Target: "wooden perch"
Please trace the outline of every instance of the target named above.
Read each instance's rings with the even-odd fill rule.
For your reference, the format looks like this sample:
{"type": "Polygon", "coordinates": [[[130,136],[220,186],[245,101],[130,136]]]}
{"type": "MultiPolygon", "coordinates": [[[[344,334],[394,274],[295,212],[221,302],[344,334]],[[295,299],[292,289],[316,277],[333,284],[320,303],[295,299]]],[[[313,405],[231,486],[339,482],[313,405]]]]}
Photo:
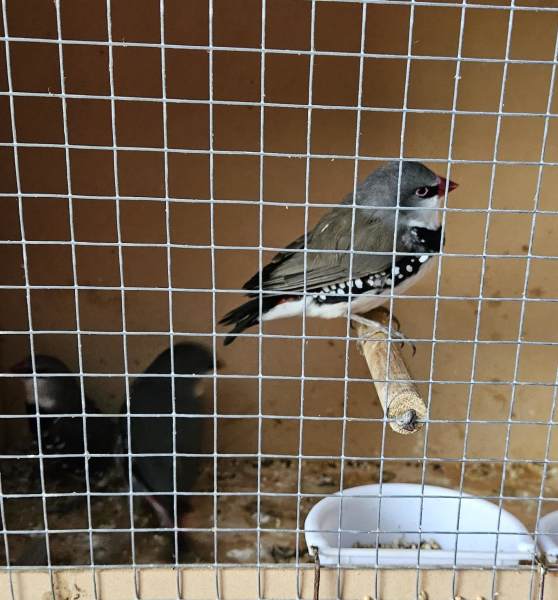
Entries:
{"type": "MultiPolygon", "coordinates": [[[[384,330],[374,327],[373,323],[365,323],[360,320],[353,319],[353,323],[360,339],[359,344],[361,351],[365,358],[383,409],[392,429],[396,432],[405,435],[416,432],[422,428],[422,422],[427,414],[426,406],[409,374],[401,353],[400,344],[393,341],[389,344],[387,335],[384,330]],[[388,362],[389,353],[389,371],[387,371],[388,362]]],[[[382,308],[378,308],[365,315],[365,319],[377,322],[388,328],[390,319],[388,310],[382,308]]],[[[398,331],[392,321],[392,332],[398,331]]]]}

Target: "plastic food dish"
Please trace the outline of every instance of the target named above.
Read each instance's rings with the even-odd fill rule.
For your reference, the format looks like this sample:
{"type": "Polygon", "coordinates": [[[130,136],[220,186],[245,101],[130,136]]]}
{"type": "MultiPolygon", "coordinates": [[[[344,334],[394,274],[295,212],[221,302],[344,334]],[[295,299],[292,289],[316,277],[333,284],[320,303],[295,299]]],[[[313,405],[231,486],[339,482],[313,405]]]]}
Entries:
{"type": "Polygon", "coordinates": [[[380,498],[380,485],[365,485],[348,489],[339,494],[322,499],[310,511],[305,522],[305,537],[310,553],[317,547],[322,565],[441,566],[513,566],[522,561],[532,561],[536,544],[525,527],[517,518],[489,501],[446,488],[428,485],[393,483],[382,485],[380,498]]]}
{"type": "Polygon", "coordinates": [[[558,562],[558,511],[554,511],[547,514],[538,521],[537,528],[539,534],[537,538],[537,542],[540,548],[546,555],[547,560],[550,562],[558,562]]]}

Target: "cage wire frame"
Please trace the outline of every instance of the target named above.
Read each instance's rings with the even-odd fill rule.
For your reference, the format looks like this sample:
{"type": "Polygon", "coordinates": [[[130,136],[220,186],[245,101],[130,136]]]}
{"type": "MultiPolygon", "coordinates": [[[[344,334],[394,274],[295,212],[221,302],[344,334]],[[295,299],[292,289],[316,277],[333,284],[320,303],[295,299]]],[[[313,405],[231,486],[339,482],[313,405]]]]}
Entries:
{"type": "MultiPolygon", "coordinates": [[[[310,0],[310,50],[268,47],[266,39],[266,0],[261,1],[261,37],[259,47],[237,47],[213,45],[213,0],[209,0],[208,45],[169,44],[165,37],[165,0],[160,0],[160,43],[118,42],[112,36],[111,0],[106,0],[107,41],[63,38],[60,0],[55,0],[57,38],[10,36],[7,0],[1,0],[8,90],[0,92],[9,101],[12,142],[1,142],[0,147],[12,148],[17,192],[1,194],[18,200],[20,239],[0,240],[2,244],[22,247],[24,285],[0,285],[0,290],[20,290],[25,292],[28,330],[3,330],[5,336],[27,334],[33,365],[33,385],[37,406],[36,425],[40,433],[34,342],[37,335],[51,334],[76,336],[78,352],[77,372],[82,402],[83,443],[86,456],[102,458],[113,454],[87,454],[85,378],[124,377],[128,444],[131,448],[130,378],[143,376],[130,373],[127,345],[123,344],[124,373],[91,373],[84,370],[82,339],[86,335],[127,336],[167,336],[171,348],[176,336],[206,338],[212,342],[214,372],[206,376],[213,388],[213,452],[188,456],[213,459],[213,492],[179,492],[183,495],[205,496],[213,500],[213,528],[179,528],[177,513],[176,416],[200,417],[177,414],[174,400],[175,380],[174,359],[171,352],[174,503],[174,539],[177,598],[182,597],[178,543],[178,531],[212,533],[215,576],[215,597],[222,598],[218,568],[231,565],[218,559],[219,533],[230,529],[218,526],[218,498],[242,495],[256,496],[256,523],[252,530],[256,535],[256,563],[241,566],[256,566],[258,577],[257,598],[264,598],[261,580],[262,568],[285,567],[261,562],[262,497],[293,497],[296,501],[296,528],[274,529],[274,533],[294,533],[296,538],[294,567],[297,574],[297,597],[302,597],[301,572],[312,567],[302,561],[299,544],[304,534],[300,504],[305,497],[319,499],[328,495],[302,491],[303,459],[339,460],[341,503],[343,507],[344,471],[348,458],[379,462],[379,519],[382,507],[384,467],[391,461],[419,460],[422,508],[428,463],[454,462],[460,464],[459,493],[462,503],[466,465],[490,461],[502,466],[499,495],[478,496],[498,503],[500,521],[506,496],[505,489],[512,425],[518,423],[546,425],[546,441],[542,472],[539,495],[522,497],[537,502],[537,522],[544,501],[556,500],[543,492],[547,471],[554,462],[549,457],[556,407],[558,382],[518,381],[520,349],[525,346],[558,346],[558,342],[523,340],[526,308],[529,302],[558,302],[557,298],[528,298],[531,260],[556,260],[555,256],[534,253],[537,218],[541,215],[557,215],[558,211],[542,209],[539,204],[544,168],[558,165],[545,159],[550,121],[558,116],[552,112],[558,55],[558,34],[552,60],[510,58],[515,13],[525,11],[558,12],[556,7],[510,5],[393,0],[389,4],[409,7],[409,29],[406,54],[366,53],[366,25],[368,5],[385,4],[385,0],[361,1],[360,52],[315,50],[316,6],[321,0],[310,0]],[[310,173],[313,158],[353,161],[353,198],[357,188],[359,162],[399,160],[399,185],[404,154],[407,115],[417,112],[451,117],[447,158],[412,157],[418,161],[445,164],[448,180],[454,164],[477,164],[490,166],[490,182],[487,208],[456,208],[447,206],[447,190],[440,211],[443,232],[448,213],[486,213],[482,253],[453,253],[442,250],[440,256],[481,259],[481,272],[477,297],[441,294],[443,261],[439,260],[434,294],[413,297],[435,301],[432,337],[410,338],[411,342],[432,344],[428,378],[413,380],[428,386],[427,405],[431,405],[433,386],[459,383],[468,386],[466,418],[462,419],[425,419],[423,456],[385,457],[387,418],[351,417],[348,412],[348,384],[370,380],[349,375],[349,347],[354,338],[347,317],[345,336],[318,336],[307,333],[305,308],[300,335],[263,334],[261,322],[256,332],[242,333],[238,337],[257,338],[258,350],[257,374],[217,374],[217,345],[225,333],[218,332],[217,293],[222,292],[244,294],[244,290],[217,287],[215,251],[247,250],[257,253],[259,270],[264,266],[263,252],[283,250],[264,244],[264,206],[300,206],[300,202],[267,202],[264,189],[264,162],[266,157],[300,158],[305,161],[304,229],[308,230],[309,208],[330,208],[341,205],[310,202],[310,173]],[[504,453],[500,460],[468,456],[470,425],[489,422],[472,416],[474,385],[491,382],[477,377],[479,346],[508,344],[516,346],[512,379],[498,382],[512,386],[507,417],[489,421],[506,426],[504,453]],[[215,239],[215,205],[254,205],[253,200],[217,198],[215,193],[214,158],[221,155],[257,156],[259,167],[258,203],[259,221],[258,246],[219,245],[215,239]],[[200,288],[172,285],[172,250],[177,248],[210,250],[211,288],[202,290],[211,293],[211,332],[199,333],[178,330],[173,324],[173,293],[200,292],[200,288]],[[305,383],[318,380],[343,383],[343,405],[340,455],[304,455],[304,421],[339,420],[339,417],[305,415],[305,383]],[[279,416],[298,423],[298,452],[294,454],[263,453],[263,422],[279,417],[263,413],[263,383],[272,379],[298,382],[300,389],[300,414],[279,416]],[[160,49],[161,98],[116,95],[113,49],[125,46],[160,49]],[[21,43],[55,44],[58,48],[60,93],[14,91],[11,45],[21,43]],[[260,101],[220,100],[214,98],[213,63],[215,51],[255,53],[260,56],[260,101]],[[413,28],[416,7],[453,7],[460,10],[457,56],[413,55],[413,28]],[[64,46],[75,44],[107,47],[110,95],[66,93],[64,70],[64,46]],[[355,106],[314,104],[313,99],[314,62],[320,55],[358,58],[358,98],[355,106]],[[454,62],[455,70],[451,109],[419,109],[408,106],[411,65],[420,60],[454,62]],[[16,97],[57,98],[61,101],[64,143],[31,143],[18,141],[15,102],[16,97]],[[166,79],[166,49],[201,50],[208,51],[209,79],[208,100],[167,97],[166,79]],[[23,193],[17,151],[21,148],[56,148],[64,150],[67,194],[23,193]],[[129,101],[161,104],[164,140],[160,148],[117,145],[116,101],[129,101]],[[508,11],[505,58],[462,57],[467,9],[508,11]],[[550,65],[551,73],[545,113],[503,111],[510,64],[550,65]],[[265,96],[267,55],[308,55],[308,103],[267,102],[265,96]],[[118,151],[162,153],[164,164],[164,197],[125,196],[120,193],[118,151]],[[259,110],[259,150],[221,150],[214,147],[214,106],[249,106],[259,110]],[[363,106],[364,60],[370,58],[405,61],[405,84],[402,108],[363,106]],[[497,112],[457,109],[462,64],[469,62],[501,64],[503,69],[497,112]],[[112,145],[70,144],[67,110],[68,99],[96,99],[110,102],[112,145]],[[321,109],[356,112],[354,155],[312,153],[312,112],[321,109]],[[72,193],[71,149],[112,151],[115,195],[86,195],[72,193]],[[70,240],[29,240],[26,236],[23,202],[24,198],[68,198],[70,240]],[[210,134],[208,150],[169,147],[167,109],[172,104],[207,104],[210,134]],[[264,131],[266,108],[294,108],[306,111],[306,151],[302,153],[266,151],[264,131]],[[493,207],[496,167],[500,165],[537,166],[536,192],[532,209],[506,209],[493,207]],[[544,125],[538,161],[498,159],[502,119],[511,116],[543,119],[544,125]],[[165,209],[165,243],[123,242],[120,207],[122,202],[163,202],[165,209]],[[208,155],[209,165],[209,199],[183,198],[171,195],[169,185],[169,153],[208,155]],[[492,159],[455,159],[453,149],[456,117],[462,115],[496,117],[492,159]],[[401,113],[399,155],[389,157],[360,154],[361,120],[363,112],[401,113]],[[125,291],[155,291],[168,293],[169,331],[127,331],[125,291]],[[72,285],[36,285],[30,283],[27,247],[37,245],[69,246],[72,259],[72,285]],[[31,291],[44,289],[73,291],[76,326],[74,330],[34,330],[31,291]],[[73,204],[82,200],[115,202],[117,243],[75,239],[73,204]],[[80,324],[79,289],[120,292],[122,331],[83,331],[80,324]],[[167,287],[125,285],[123,250],[128,247],[161,248],[167,252],[167,287]],[[78,283],[76,249],[81,246],[117,247],[120,285],[112,286],[83,285],[78,283]],[[175,243],[171,237],[171,207],[172,203],[207,204],[210,210],[210,245],[175,243]],[[489,253],[488,243],[492,214],[523,214],[531,218],[527,254],[489,253]],[[525,259],[526,267],[521,297],[492,297],[483,294],[487,259],[525,259]],[[480,340],[480,326],[484,301],[495,300],[520,303],[517,340],[480,340]],[[477,304],[473,340],[438,338],[437,331],[440,300],[474,300],[477,304]],[[344,342],[344,376],[318,377],[305,374],[306,341],[328,339],[344,342]],[[263,359],[263,338],[301,340],[301,375],[265,375],[263,359]],[[257,414],[218,414],[218,380],[253,379],[257,382],[257,414]],[[450,381],[434,379],[436,345],[445,343],[472,344],[473,357],[470,378],[450,381]],[[257,420],[257,453],[218,453],[218,420],[240,418],[257,420]],[[255,492],[224,492],[219,490],[218,459],[232,457],[257,459],[257,487],[255,492]],[[262,463],[263,458],[288,458],[297,462],[297,488],[295,493],[261,491],[262,463]],[[378,458],[348,456],[346,450],[348,422],[381,422],[381,450],[378,458]],[[551,386],[552,402],[548,419],[512,419],[518,386],[551,386]],[[431,424],[464,424],[463,454],[459,459],[428,457],[428,440],[431,424]]],[[[98,598],[95,570],[123,567],[94,563],[93,533],[106,531],[93,527],[88,463],[85,459],[85,491],[72,494],[85,497],[87,510],[87,528],[63,530],[48,527],[47,499],[66,495],[45,491],[44,454],[38,434],[38,454],[26,456],[39,459],[41,494],[4,494],[0,476],[0,513],[7,571],[10,577],[11,595],[15,600],[12,572],[31,569],[10,564],[9,535],[31,533],[27,530],[9,530],[5,518],[4,499],[37,498],[42,502],[44,528],[32,532],[45,535],[52,598],[56,598],[54,575],[57,569],[91,568],[94,598],[98,598]],[[53,565],[51,559],[48,534],[69,532],[88,534],[90,563],[86,565],[53,565]]],[[[132,490],[131,452],[127,453],[129,488],[126,492],[95,492],[95,495],[126,496],[130,513],[130,528],[111,530],[130,534],[136,599],[142,597],[137,575],[141,569],[160,567],[136,562],[135,533],[166,530],[139,529],[134,523],[133,497],[148,494],[132,490]]],[[[337,598],[342,598],[341,573],[348,567],[341,562],[342,507],[338,521],[337,598]]],[[[376,530],[375,586],[370,592],[373,598],[380,596],[378,572],[389,567],[379,566],[380,529],[376,530]]],[[[492,597],[496,596],[498,542],[502,534],[498,528],[492,570],[492,597]]],[[[416,570],[416,598],[420,598],[422,570],[419,542],[416,570]]],[[[458,570],[456,542],[454,553],[452,592],[456,596],[458,570]]],[[[534,555],[531,564],[520,567],[530,570],[533,595],[538,558],[534,555]]],[[[349,281],[353,276],[354,226],[349,254],[349,281]]],[[[391,312],[398,297],[393,284],[387,302],[391,312]]],[[[304,253],[304,286],[306,282],[308,250],[292,250],[304,253]]],[[[398,342],[389,324],[388,344],[398,342]]],[[[353,226],[357,207],[349,204],[353,226]]],[[[260,308],[265,296],[260,280],[260,308]]],[[[23,415],[2,415],[2,419],[16,419],[23,415]]],[[[0,373],[1,378],[18,377],[11,373],[0,373]]],[[[513,459],[513,463],[534,462],[527,459],[513,459]]],[[[395,235],[391,263],[395,266],[395,235]]],[[[536,540],[540,532],[536,529],[530,532],[536,540]]],[[[417,533],[423,540],[422,522],[417,533]]],[[[400,214],[397,200],[396,223],[400,214]]],[[[4,460],[14,455],[0,455],[4,460]]]]}

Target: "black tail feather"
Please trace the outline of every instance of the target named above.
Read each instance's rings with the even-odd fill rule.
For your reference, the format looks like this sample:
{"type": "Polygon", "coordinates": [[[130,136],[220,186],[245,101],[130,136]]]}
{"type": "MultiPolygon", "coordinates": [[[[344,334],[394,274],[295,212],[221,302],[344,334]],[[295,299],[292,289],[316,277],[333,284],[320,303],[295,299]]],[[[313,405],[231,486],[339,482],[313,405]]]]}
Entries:
{"type": "MultiPolygon", "coordinates": [[[[229,335],[225,338],[224,345],[228,345],[236,339],[236,334],[240,333],[251,326],[258,324],[260,317],[260,298],[254,298],[229,312],[218,322],[221,324],[234,326],[229,335]]],[[[282,296],[273,296],[262,299],[262,315],[274,307],[284,298],[282,296]]]]}

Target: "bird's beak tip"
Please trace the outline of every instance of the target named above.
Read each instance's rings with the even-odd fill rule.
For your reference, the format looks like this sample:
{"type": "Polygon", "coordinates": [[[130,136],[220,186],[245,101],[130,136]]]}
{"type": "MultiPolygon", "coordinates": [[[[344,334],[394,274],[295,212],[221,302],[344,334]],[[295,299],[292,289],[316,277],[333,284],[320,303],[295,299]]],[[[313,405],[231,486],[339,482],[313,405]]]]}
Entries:
{"type": "Polygon", "coordinates": [[[443,177],[439,176],[439,184],[438,195],[441,196],[445,195],[446,191],[449,193],[458,187],[458,185],[455,181],[448,180],[443,177]]]}

